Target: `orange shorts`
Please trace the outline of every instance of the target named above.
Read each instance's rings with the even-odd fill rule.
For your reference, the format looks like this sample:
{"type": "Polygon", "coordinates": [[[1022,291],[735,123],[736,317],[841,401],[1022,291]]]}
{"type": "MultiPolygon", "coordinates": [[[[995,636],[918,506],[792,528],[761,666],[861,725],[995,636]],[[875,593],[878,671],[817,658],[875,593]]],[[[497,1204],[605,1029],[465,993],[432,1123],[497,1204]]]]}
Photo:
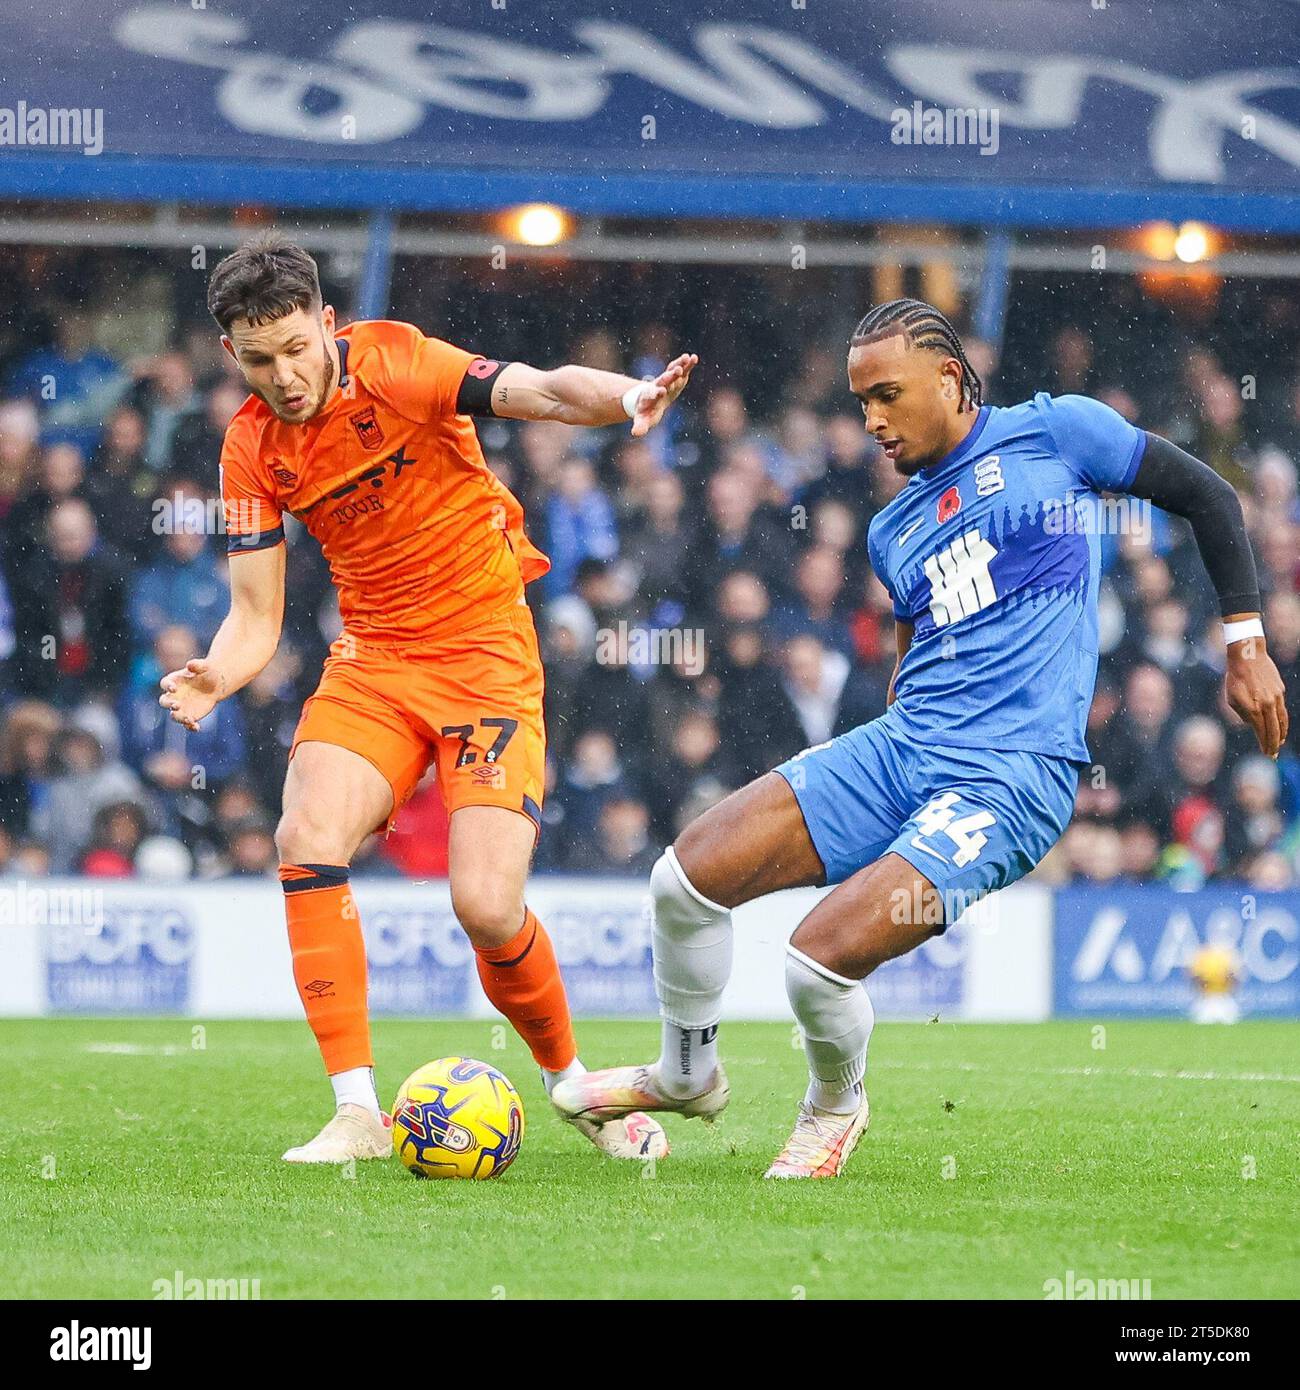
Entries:
{"type": "Polygon", "coordinates": [[[319,685],[302,710],[290,757],[301,742],[316,741],[342,746],[365,757],[387,778],[394,802],[388,825],[435,760],[439,785],[448,814],[468,805],[502,806],[526,815],[539,827],[545,775],[545,738],[543,718],[543,671],[531,612],[521,604],[422,650],[376,648],[345,633],[332,645],[319,685]]]}

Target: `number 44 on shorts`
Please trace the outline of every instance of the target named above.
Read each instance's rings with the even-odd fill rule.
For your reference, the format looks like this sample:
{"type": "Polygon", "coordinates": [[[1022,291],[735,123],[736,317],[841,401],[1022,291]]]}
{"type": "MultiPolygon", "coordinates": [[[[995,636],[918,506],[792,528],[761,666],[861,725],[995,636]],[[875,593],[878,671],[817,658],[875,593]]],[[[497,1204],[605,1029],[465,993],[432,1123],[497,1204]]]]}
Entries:
{"type": "Polygon", "coordinates": [[[995,823],[996,817],[990,812],[982,810],[958,817],[953,805],[961,798],[958,792],[949,791],[938,795],[931,799],[915,817],[918,833],[911,842],[914,847],[941,857],[933,847],[920,842],[924,838],[932,838],[942,833],[953,843],[955,852],[951,862],[955,867],[965,867],[977,859],[989,839],[982,831],[995,823]]]}

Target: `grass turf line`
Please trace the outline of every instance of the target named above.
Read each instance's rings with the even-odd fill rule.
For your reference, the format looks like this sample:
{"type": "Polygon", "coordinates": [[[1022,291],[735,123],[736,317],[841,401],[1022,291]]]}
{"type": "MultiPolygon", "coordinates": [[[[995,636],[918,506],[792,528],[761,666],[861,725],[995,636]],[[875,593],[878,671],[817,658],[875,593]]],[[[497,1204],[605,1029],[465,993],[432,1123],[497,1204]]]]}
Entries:
{"type": "MultiPolygon", "coordinates": [[[[489,1022],[376,1022],[377,1073],[385,1102],[415,1066],[444,1054],[480,1056],[505,1070],[523,1094],[529,1124],[520,1158],[499,1182],[416,1182],[395,1161],[358,1163],[350,1180],[338,1170],[284,1166],[279,1153],[311,1136],[329,1115],[330,1095],[304,1024],[212,1021],[195,1049],[192,1020],[60,1019],[0,1023],[0,1276],[7,1298],[152,1298],[155,1279],[258,1279],[261,1297],[564,1298],[664,1297],[787,1298],[906,1297],[1043,1298],[1045,1279],[1149,1279],[1154,1298],[1289,1297],[1300,1280],[1294,1236],[1300,1163],[1293,1144],[1300,1094],[1294,1024],[1256,1021],[1225,1029],[1155,1021],[1106,1023],[1102,1050],[1090,1021],[1019,1025],[880,1024],[872,1040],[872,1125],[841,1181],[765,1184],[760,1176],[787,1133],[805,1074],[788,1025],[724,1024],[722,1045],[733,1087],[732,1105],[714,1127],[667,1118],[674,1153],[651,1169],[606,1160],[552,1114],[521,1042],[489,1022]]],[[[585,1022],[578,1028],[588,1066],[645,1060],[654,1054],[658,1028],[645,1023],[585,1022]]]]}

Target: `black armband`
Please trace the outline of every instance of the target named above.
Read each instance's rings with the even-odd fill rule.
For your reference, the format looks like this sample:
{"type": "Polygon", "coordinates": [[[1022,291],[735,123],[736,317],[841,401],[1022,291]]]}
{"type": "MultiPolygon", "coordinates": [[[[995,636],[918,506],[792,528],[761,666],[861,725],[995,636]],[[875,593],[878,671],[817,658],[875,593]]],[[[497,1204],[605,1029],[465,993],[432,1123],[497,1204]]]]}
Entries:
{"type": "Polygon", "coordinates": [[[494,415],[492,404],[493,389],[497,376],[511,363],[479,357],[469,364],[459,389],[456,404],[456,414],[484,416],[494,415]]]}
{"type": "Polygon", "coordinates": [[[1145,452],[1128,492],[1190,522],[1201,557],[1218,596],[1222,615],[1261,611],[1260,596],[1255,562],[1239,499],[1233,487],[1214,470],[1163,437],[1147,432],[1145,452]]]}

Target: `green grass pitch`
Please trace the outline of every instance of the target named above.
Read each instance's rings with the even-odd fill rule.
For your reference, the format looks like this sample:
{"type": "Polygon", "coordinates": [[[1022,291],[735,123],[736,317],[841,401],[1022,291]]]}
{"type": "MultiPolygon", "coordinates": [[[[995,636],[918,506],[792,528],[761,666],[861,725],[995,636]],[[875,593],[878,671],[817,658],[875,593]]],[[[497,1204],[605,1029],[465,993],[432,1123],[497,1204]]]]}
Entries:
{"type": "MultiPolygon", "coordinates": [[[[210,1022],[197,1040],[191,1020],[79,1019],[0,1022],[0,1281],[8,1298],[152,1298],[157,1279],[257,1279],[262,1299],[327,1297],[494,1298],[1042,1298],[1047,1279],[1148,1279],[1153,1298],[1289,1297],[1300,1281],[1295,1236],[1300,1167],[1295,1141],[1300,1095],[1295,1025],[1260,1021],[1226,1029],[1171,1022],[1078,1022],[996,1026],[884,1023],[875,1030],[869,1079],[874,1118],[843,1180],[768,1184],[760,1176],[787,1132],[805,1073],[787,1025],[731,1024],[722,1029],[733,1103],[716,1125],[667,1120],[674,1153],[651,1169],[605,1160],[551,1113],[520,1042],[485,1022],[381,1022],[375,1025],[380,1092],[387,1100],[410,1069],[443,1054],[479,1055],[506,1070],[523,1094],[529,1123],[520,1158],[498,1182],[416,1182],[396,1161],[355,1164],[355,1173],[282,1165],[279,1153],[311,1136],[328,1115],[330,1096],[305,1024],[210,1022]]],[[[578,1030],[589,1066],[646,1059],[658,1043],[654,1024],[586,1022],[578,1030]]]]}

